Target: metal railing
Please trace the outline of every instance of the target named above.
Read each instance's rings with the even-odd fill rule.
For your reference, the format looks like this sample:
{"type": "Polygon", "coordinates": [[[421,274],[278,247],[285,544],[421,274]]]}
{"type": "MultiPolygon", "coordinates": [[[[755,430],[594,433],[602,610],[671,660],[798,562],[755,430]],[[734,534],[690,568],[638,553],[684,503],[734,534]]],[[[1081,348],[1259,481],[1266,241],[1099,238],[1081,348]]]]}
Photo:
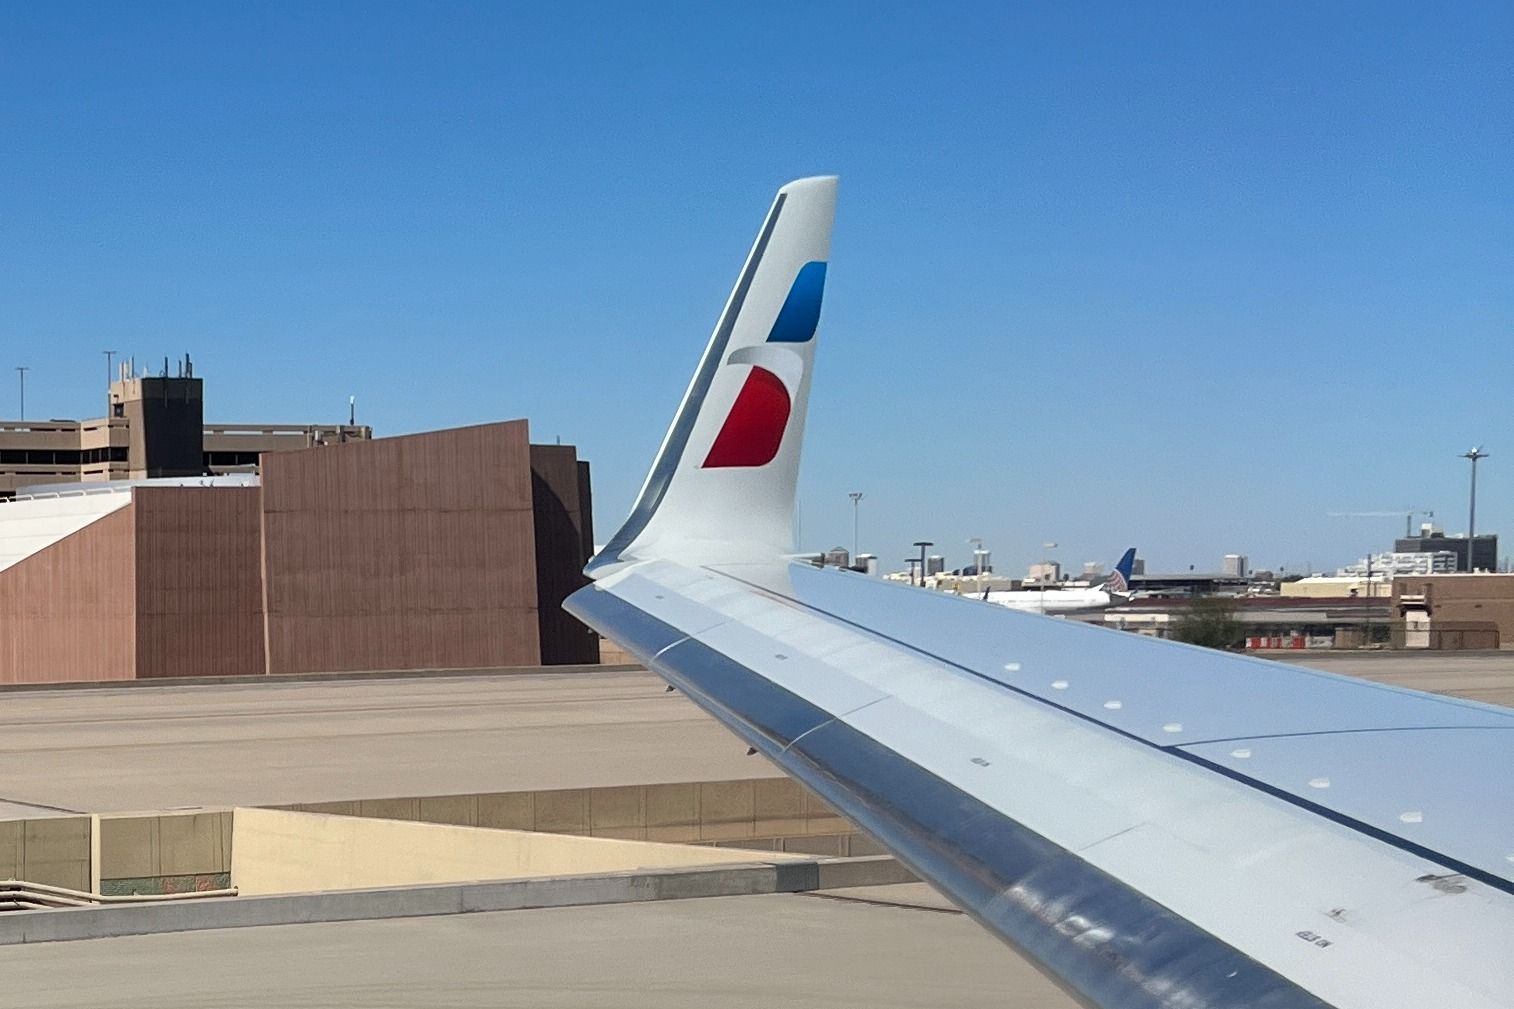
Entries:
{"type": "Polygon", "coordinates": [[[52,491],[40,491],[8,498],[0,498],[0,504],[15,503],[31,501],[79,497],[124,492],[131,488],[116,483],[94,487],[82,487],[70,484],[66,490],[52,491]]]}
{"type": "Polygon", "coordinates": [[[0,912],[141,903],[153,903],[177,900],[237,896],[237,887],[220,889],[166,894],[105,895],[15,879],[0,880],[0,912]]]}

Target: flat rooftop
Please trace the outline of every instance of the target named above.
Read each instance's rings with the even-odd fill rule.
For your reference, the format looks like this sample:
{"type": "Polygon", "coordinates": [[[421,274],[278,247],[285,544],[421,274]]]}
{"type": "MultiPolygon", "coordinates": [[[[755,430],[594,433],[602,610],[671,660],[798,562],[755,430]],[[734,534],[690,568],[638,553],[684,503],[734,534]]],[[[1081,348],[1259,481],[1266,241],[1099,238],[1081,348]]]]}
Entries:
{"type": "MultiPolygon", "coordinates": [[[[106,812],[202,806],[269,805],[393,797],[779,777],[780,772],[759,756],[747,757],[743,743],[647,671],[542,672],[477,675],[182,685],[106,686],[64,690],[6,690],[0,693],[0,817],[32,816],[44,811],[106,812]]],[[[1494,653],[1288,653],[1287,660],[1353,676],[1514,707],[1514,650],[1494,653]]]]}
{"type": "Polygon", "coordinates": [[[385,920],[225,929],[0,948],[0,973],[15,1004],[41,1009],[92,1009],[101,1005],[209,1009],[246,1005],[348,1007],[397,1006],[460,1009],[507,1007],[752,1007],[1002,1007],[1012,994],[1015,1009],[1074,1009],[1076,1003],[967,917],[950,910],[923,884],[810,894],[779,894],[385,920]]]}
{"type": "Polygon", "coordinates": [[[269,805],[402,796],[686,782],[780,776],[762,757],[745,755],[746,745],[649,672],[502,673],[497,675],[240,683],[187,686],[118,686],[62,690],[0,691],[0,818],[34,816],[40,811],[109,812],[204,806],[269,805]]]}
{"type": "Polygon", "coordinates": [[[1358,677],[1390,685],[1449,695],[1514,708],[1514,651],[1489,652],[1391,651],[1363,652],[1335,651],[1270,653],[1281,660],[1340,674],[1358,677]]]}

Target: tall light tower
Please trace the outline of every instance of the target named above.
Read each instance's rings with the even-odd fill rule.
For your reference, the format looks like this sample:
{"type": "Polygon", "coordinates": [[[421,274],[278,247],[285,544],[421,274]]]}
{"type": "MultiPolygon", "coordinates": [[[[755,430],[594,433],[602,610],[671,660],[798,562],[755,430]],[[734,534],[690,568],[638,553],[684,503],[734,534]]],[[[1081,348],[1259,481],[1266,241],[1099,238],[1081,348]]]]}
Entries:
{"type": "Polygon", "coordinates": [[[26,366],[17,366],[15,370],[18,371],[20,391],[19,401],[20,419],[25,421],[25,373],[30,369],[26,366]]]}
{"type": "Polygon", "coordinates": [[[984,557],[986,552],[983,548],[983,541],[981,537],[968,537],[967,542],[973,545],[974,566],[977,577],[981,578],[984,574],[984,557]]]}
{"type": "Polygon", "coordinates": [[[864,497],[864,492],[849,492],[849,497],[853,506],[854,514],[854,540],[851,558],[853,566],[856,567],[859,547],[858,531],[859,527],[859,510],[860,502],[864,497]]]}
{"type": "Polygon", "coordinates": [[[1475,542],[1475,527],[1477,463],[1481,459],[1489,457],[1489,453],[1483,452],[1480,446],[1475,446],[1467,452],[1462,454],[1461,458],[1468,459],[1471,463],[1471,471],[1469,505],[1469,516],[1466,570],[1470,573],[1474,570],[1473,558],[1475,542]]]}
{"type": "Polygon", "coordinates": [[[926,575],[926,549],[934,545],[932,541],[916,541],[912,544],[919,548],[919,554],[920,586],[924,588],[926,575]]]}

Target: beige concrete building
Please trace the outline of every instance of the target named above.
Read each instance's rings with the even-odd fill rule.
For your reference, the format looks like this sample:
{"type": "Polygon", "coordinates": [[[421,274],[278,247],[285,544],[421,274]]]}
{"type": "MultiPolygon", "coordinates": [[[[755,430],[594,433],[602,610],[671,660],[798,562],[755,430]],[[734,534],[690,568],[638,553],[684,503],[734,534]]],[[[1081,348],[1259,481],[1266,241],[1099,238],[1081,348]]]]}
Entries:
{"type": "Polygon", "coordinates": [[[1315,575],[1292,581],[1282,581],[1279,586],[1279,593],[1282,597],[1293,598],[1329,599],[1359,597],[1387,598],[1393,594],[1393,579],[1374,574],[1369,583],[1365,576],[1345,575],[1315,575]]]}
{"type": "Polygon", "coordinates": [[[1393,581],[1393,602],[1399,625],[1395,630],[1395,644],[1405,648],[1426,649],[1488,649],[1514,646],[1514,574],[1464,574],[1400,577],[1393,581]]]}
{"type": "Polygon", "coordinates": [[[179,363],[177,375],[133,376],[130,364],[123,364],[119,378],[108,386],[108,416],[89,420],[0,420],[0,498],[13,497],[19,489],[55,484],[258,472],[258,455],[372,438],[370,427],[354,424],[205,424],[203,418],[203,380],[194,376],[188,357],[179,363]]]}

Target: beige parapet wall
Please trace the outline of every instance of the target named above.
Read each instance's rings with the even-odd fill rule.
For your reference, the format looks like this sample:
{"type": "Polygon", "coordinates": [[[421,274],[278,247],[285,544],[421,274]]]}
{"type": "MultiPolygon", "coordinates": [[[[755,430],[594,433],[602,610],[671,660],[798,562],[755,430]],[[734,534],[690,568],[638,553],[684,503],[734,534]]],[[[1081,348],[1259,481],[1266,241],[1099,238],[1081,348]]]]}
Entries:
{"type": "Polygon", "coordinates": [[[232,810],[202,812],[171,811],[156,813],[106,815],[100,816],[100,877],[102,881],[215,875],[229,870],[231,855],[233,828],[232,810]]]}
{"type": "Polygon", "coordinates": [[[231,866],[232,882],[243,896],[587,874],[744,863],[801,860],[802,856],[771,852],[755,853],[739,849],[633,841],[394,820],[238,807],[234,812],[235,832],[231,866]]]}
{"type": "Polygon", "coordinates": [[[90,816],[59,816],[0,821],[0,878],[17,879],[82,891],[93,890],[91,867],[92,832],[90,816]]]}
{"type": "Polygon", "coordinates": [[[791,778],[776,777],[718,781],[361,800],[297,804],[283,808],[299,811],[637,840],[683,843],[739,843],[745,840],[847,835],[856,828],[791,778]]]}
{"type": "MultiPolygon", "coordinates": [[[[785,777],[740,780],[345,801],[296,805],[294,811],[598,837],[843,856],[874,855],[882,850],[799,784],[785,777]]],[[[151,893],[220,886],[232,866],[233,814],[231,809],[103,814],[92,840],[89,816],[65,816],[0,822],[0,879],[6,876],[82,890],[151,893]],[[97,853],[92,868],[91,841],[97,853]]]]}

